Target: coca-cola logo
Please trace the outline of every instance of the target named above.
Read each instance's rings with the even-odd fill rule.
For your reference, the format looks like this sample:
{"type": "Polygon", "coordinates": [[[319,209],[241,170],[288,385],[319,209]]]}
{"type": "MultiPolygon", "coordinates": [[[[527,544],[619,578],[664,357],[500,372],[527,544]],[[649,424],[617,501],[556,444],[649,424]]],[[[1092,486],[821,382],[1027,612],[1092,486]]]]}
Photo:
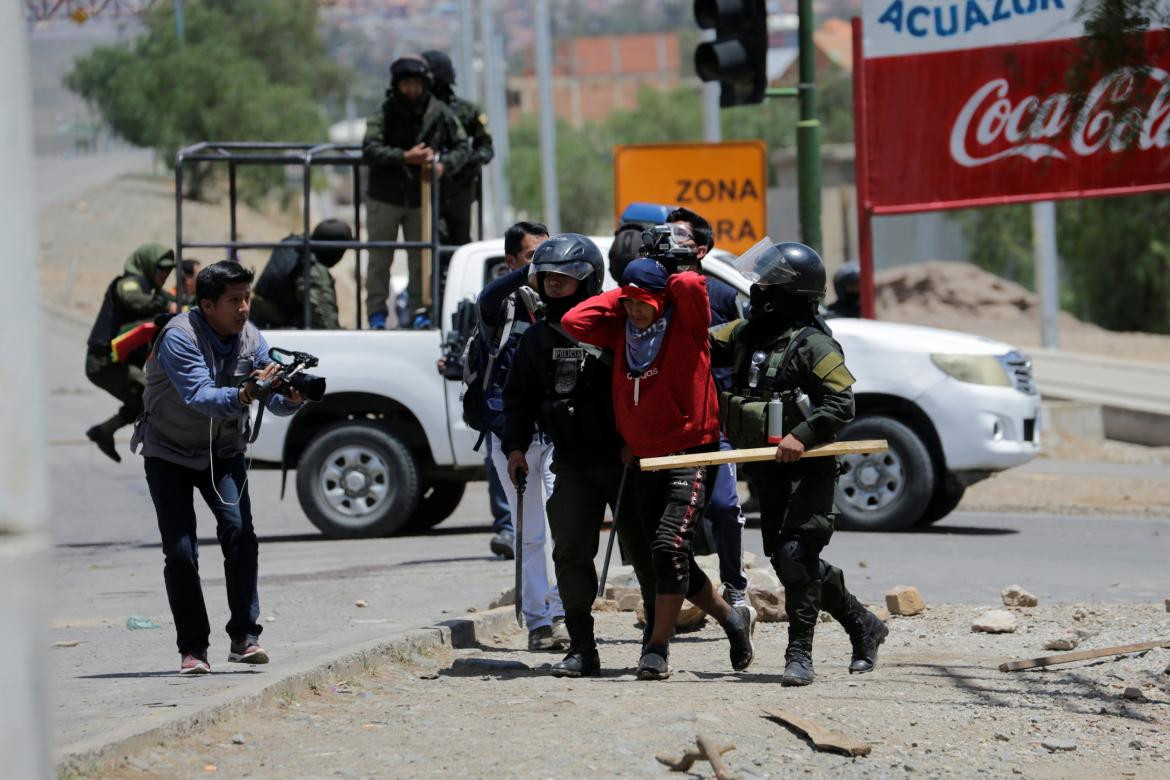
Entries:
{"type": "Polygon", "coordinates": [[[1010,84],[1006,78],[995,78],[981,85],[967,100],[955,119],[950,136],[950,153],[955,162],[965,167],[977,167],[1010,157],[1024,157],[1034,162],[1049,158],[1066,161],[1070,154],[1087,157],[1106,150],[1114,154],[1132,148],[1144,151],[1154,148],[1165,149],[1170,145],[1170,72],[1152,67],[1145,75],[1151,85],[1159,85],[1153,100],[1145,101],[1149,89],[1137,90],[1138,78],[1131,69],[1121,69],[1105,75],[1091,88],[1080,102],[1072,92],[1058,92],[1042,98],[1032,95],[1014,100],[1010,94],[1010,84]]]}

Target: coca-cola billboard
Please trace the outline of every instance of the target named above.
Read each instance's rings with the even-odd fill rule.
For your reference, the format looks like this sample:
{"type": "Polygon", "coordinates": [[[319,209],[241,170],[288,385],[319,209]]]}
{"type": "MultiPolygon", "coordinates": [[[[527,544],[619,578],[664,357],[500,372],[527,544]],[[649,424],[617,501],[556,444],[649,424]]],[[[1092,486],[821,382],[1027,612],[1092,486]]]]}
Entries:
{"type": "MultiPolygon", "coordinates": [[[[986,0],[988,24],[998,8],[1036,10],[1004,21],[1001,39],[1023,41],[1006,45],[946,49],[945,45],[968,46],[960,26],[953,40],[914,34],[949,29],[923,26],[925,20],[948,20],[945,9],[963,5],[945,2],[911,5],[888,1],[867,6],[866,20],[879,28],[866,30],[864,61],[858,71],[858,108],[865,113],[859,126],[859,185],[871,213],[894,213],[987,204],[1170,189],[1170,41],[1163,29],[1145,33],[1148,69],[1140,75],[1124,69],[1082,76],[1080,92],[1072,90],[1069,74],[1083,65],[1081,42],[1071,38],[1050,40],[1052,28],[1077,34],[1071,11],[1040,0],[986,0]],[[1046,40],[1027,40],[1042,13],[1046,40]],[[934,8],[934,14],[918,13],[918,27],[910,28],[908,12],[934,8]],[[914,51],[917,38],[928,38],[921,43],[927,54],[914,51]],[[884,56],[868,56],[871,48],[884,56]]],[[[987,35],[982,25],[976,24],[970,35],[987,35]]]]}

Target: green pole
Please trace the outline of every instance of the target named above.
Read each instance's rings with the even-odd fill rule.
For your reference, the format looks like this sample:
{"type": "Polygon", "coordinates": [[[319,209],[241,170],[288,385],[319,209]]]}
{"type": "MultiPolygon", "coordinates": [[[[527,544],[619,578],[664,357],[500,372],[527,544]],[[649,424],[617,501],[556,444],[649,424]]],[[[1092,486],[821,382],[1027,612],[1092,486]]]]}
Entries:
{"type": "Polygon", "coordinates": [[[822,249],[821,218],[821,203],[820,125],[817,115],[815,85],[815,49],[813,41],[813,19],[812,0],[799,0],[798,12],[799,18],[799,122],[797,128],[799,216],[802,241],[819,253],[822,249]]]}

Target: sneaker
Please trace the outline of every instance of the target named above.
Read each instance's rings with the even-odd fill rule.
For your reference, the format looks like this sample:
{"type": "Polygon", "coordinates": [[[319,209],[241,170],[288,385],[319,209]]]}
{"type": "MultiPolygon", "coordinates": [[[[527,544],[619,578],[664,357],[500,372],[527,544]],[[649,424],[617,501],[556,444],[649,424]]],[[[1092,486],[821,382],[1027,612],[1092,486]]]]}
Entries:
{"type": "Polygon", "coordinates": [[[530,630],[528,638],[528,650],[532,652],[559,652],[564,649],[563,647],[554,636],[552,625],[545,625],[530,630]]]}
{"type": "Polygon", "coordinates": [[[387,316],[385,313],[374,313],[369,316],[369,328],[372,330],[381,330],[386,328],[387,316]]]}
{"type": "Polygon", "coordinates": [[[570,649],[564,659],[552,665],[550,672],[553,677],[572,678],[578,678],[598,675],[600,671],[600,661],[597,648],[586,651],[570,649]]]}
{"type": "Polygon", "coordinates": [[[666,680],[670,675],[668,660],[668,651],[667,647],[647,646],[644,650],[638,666],[637,675],[640,680],[666,680]]]}
{"type": "Polygon", "coordinates": [[[564,616],[554,618],[552,626],[552,632],[553,640],[556,644],[558,650],[565,651],[569,650],[571,643],[571,638],[566,626],[564,616]]]}
{"type": "Polygon", "coordinates": [[[746,590],[737,589],[727,583],[723,583],[723,598],[731,607],[748,606],[746,590]]]}
{"type": "Polygon", "coordinates": [[[432,329],[432,321],[428,315],[424,314],[418,314],[412,319],[411,328],[415,330],[432,329]]]}
{"type": "Polygon", "coordinates": [[[729,640],[731,665],[735,671],[742,671],[747,669],[753,661],[754,655],[752,640],[752,634],[754,630],[754,620],[747,606],[741,605],[732,608],[734,617],[729,619],[723,626],[729,640]]]}
{"type": "Polygon", "coordinates": [[[503,530],[491,536],[490,547],[491,552],[508,560],[514,559],[514,545],[515,541],[514,532],[507,530],[503,530]]]}
{"type": "Polygon", "coordinates": [[[210,664],[204,656],[193,654],[182,654],[181,658],[180,675],[198,675],[207,674],[211,672],[210,664]]]}
{"type": "Polygon", "coordinates": [[[240,641],[232,640],[228,661],[256,665],[269,663],[269,657],[265,650],[258,644],[258,638],[249,636],[240,641]]]}
{"type": "Polygon", "coordinates": [[[101,426],[94,426],[86,431],[86,437],[91,441],[96,444],[100,451],[116,462],[121,463],[121,458],[115,448],[115,443],[113,435],[102,429],[101,426]]]}

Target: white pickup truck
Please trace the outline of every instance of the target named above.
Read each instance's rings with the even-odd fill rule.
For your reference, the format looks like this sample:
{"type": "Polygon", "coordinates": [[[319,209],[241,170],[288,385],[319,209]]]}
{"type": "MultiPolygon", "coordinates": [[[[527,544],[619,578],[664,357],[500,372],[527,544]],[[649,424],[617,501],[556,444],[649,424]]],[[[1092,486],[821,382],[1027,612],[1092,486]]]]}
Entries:
{"type": "MultiPolygon", "coordinates": [[[[328,395],[290,418],[267,416],[252,454],[257,465],[296,470],[297,495],[307,516],[328,537],[375,536],[436,525],[456,510],[469,480],[482,478],[483,454],[472,449],[479,435],[461,420],[460,382],[446,379],[435,370],[443,335],[440,331],[291,331],[268,332],[268,341],[275,346],[309,352],[321,358],[316,372],[328,378],[328,395]]],[[[894,530],[940,520],[956,506],[966,486],[995,472],[1029,461],[1037,454],[1040,400],[1032,380],[1030,362],[1009,345],[956,332],[866,320],[838,319],[830,321],[856,379],[857,418],[841,436],[855,439],[886,438],[891,444],[889,453],[847,457],[837,496],[840,528],[894,530]]],[[[502,265],[503,241],[474,242],[459,249],[451,259],[442,300],[442,323],[449,325],[460,301],[474,298],[502,265]]],[[[747,282],[716,252],[702,263],[706,272],[747,293],[747,282]]],[[[597,236],[594,240],[605,252],[611,239],[597,236]]]]}

